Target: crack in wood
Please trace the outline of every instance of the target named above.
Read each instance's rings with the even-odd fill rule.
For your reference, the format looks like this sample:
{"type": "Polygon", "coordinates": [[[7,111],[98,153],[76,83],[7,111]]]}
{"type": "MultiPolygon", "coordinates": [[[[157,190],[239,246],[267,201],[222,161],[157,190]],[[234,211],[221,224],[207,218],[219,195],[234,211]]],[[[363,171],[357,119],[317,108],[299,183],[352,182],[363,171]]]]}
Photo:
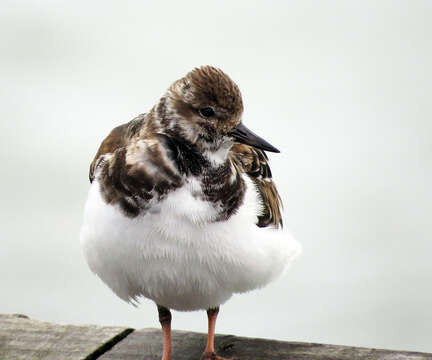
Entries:
{"type": "Polygon", "coordinates": [[[110,350],[117,344],[127,337],[127,336],[133,332],[134,332],[134,329],[130,328],[128,328],[123,331],[115,336],[105,343],[100,346],[94,351],[85,358],[82,360],[95,360],[110,350]]]}

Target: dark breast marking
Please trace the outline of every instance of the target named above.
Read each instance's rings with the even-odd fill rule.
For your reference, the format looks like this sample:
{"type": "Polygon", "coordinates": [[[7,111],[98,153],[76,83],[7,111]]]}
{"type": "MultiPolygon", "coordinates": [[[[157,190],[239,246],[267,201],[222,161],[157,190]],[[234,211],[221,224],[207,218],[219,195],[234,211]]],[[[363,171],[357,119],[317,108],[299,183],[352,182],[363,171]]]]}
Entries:
{"type": "Polygon", "coordinates": [[[245,183],[241,177],[240,172],[232,173],[233,170],[228,161],[216,168],[206,168],[202,177],[202,189],[206,200],[213,202],[216,205],[220,207],[217,221],[221,221],[226,220],[236,213],[236,212],[243,202],[245,191],[245,183]],[[232,175],[235,178],[232,180],[232,175]]]}
{"type": "Polygon", "coordinates": [[[171,159],[177,167],[180,173],[186,176],[199,176],[202,172],[205,167],[209,166],[208,162],[193,144],[183,139],[179,138],[172,132],[167,131],[167,135],[159,134],[160,138],[163,139],[165,146],[170,149],[171,159]]]}
{"type": "Polygon", "coordinates": [[[180,173],[186,176],[194,176],[201,182],[202,194],[194,194],[203,200],[212,202],[219,210],[217,221],[226,220],[237,211],[243,201],[245,190],[245,184],[238,170],[234,175],[234,179],[232,182],[232,168],[229,161],[217,167],[213,167],[209,161],[204,157],[194,145],[182,139],[177,138],[173,133],[169,136],[161,135],[165,137],[166,145],[171,149],[172,159],[178,167],[180,173]]]}

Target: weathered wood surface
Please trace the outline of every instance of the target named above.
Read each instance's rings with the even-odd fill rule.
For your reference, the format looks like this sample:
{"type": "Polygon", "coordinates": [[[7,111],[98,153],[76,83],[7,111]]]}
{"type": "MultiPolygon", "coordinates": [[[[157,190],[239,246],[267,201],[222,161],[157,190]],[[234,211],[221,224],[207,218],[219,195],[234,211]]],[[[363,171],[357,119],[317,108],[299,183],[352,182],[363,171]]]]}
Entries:
{"type": "Polygon", "coordinates": [[[114,345],[119,339],[125,336],[133,330],[121,327],[106,327],[91,325],[83,325],[79,326],[71,325],[62,325],[40,321],[30,319],[23,315],[12,315],[0,314],[0,360],[74,360],[85,359],[92,360],[97,358],[108,347],[114,345]]]}
{"type": "MultiPolygon", "coordinates": [[[[298,342],[285,342],[262,339],[246,338],[229,335],[216,335],[215,344],[218,355],[229,358],[233,357],[238,360],[331,360],[432,360],[432,354],[352,347],[298,342]]],[[[143,329],[132,333],[108,352],[101,356],[100,360],[135,360],[139,359],[152,360],[160,360],[162,345],[161,331],[157,329],[143,329]]],[[[189,360],[194,359],[199,360],[206,343],[206,334],[181,331],[174,331],[172,335],[173,353],[173,360],[189,360]]]]}
{"type": "MultiPolygon", "coordinates": [[[[73,325],[61,325],[28,319],[27,317],[18,315],[0,315],[0,360],[54,359],[59,360],[160,360],[162,346],[161,329],[145,329],[136,331],[122,327],[105,327],[90,325],[77,326],[73,325]]],[[[275,341],[271,340],[235,337],[231,335],[216,335],[216,347],[220,356],[233,357],[238,360],[367,360],[432,360],[432,354],[413,352],[395,351],[309,343],[275,341]]],[[[205,334],[180,331],[173,331],[172,337],[173,345],[173,360],[199,360],[207,339],[205,334]]]]}

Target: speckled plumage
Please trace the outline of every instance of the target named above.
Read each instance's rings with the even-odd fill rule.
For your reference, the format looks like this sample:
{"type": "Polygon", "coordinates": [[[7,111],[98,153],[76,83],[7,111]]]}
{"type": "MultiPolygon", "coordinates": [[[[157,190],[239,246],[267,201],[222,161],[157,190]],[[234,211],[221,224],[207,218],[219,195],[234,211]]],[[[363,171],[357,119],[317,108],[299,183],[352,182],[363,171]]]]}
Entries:
{"type": "Polygon", "coordinates": [[[236,144],[232,146],[224,163],[217,167],[210,166],[210,160],[202,154],[206,150],[219,147],[221,140],[214,134],[225,135],[239,121],[243,108],[240,91],[236,85],[220,70],[208,67],[193,70],[187,77],[174,82],[167,93],[149,113],[140,115],[128,123],[116,127],[102,143],[90,167],[90,180],[94,180],[96,168],[100,168],[101,191],[107,203],[118,204],[126,216],[133,217],[146,213],[153,200],[160,201],[170,192],[183,185],[185,177],[191,175],[200,177],[203,189],[203,198],[216,204],[222,203],[219,220],[227,219],[240,205],[244,192],[244,184],[240,175],[245,172],[256,184],[264,205],[264,212],[259,215],[259,226],[282,225],[281,210],[282,202],[272,179],[267,156],[263,151],[244,144],[236,144]],[[195,112],[201,102],[218,108],[218,116],[221,121],[209,123],[197,117],[198,135],[190,136],[188,129],[191,125],[182,123],[184,117],[190,118],[195,112]],[[132,160],[127,162],[127,157],[131,157],[140,150],[147,159],[146,167],[139,166],[132,160]],[[199,96],[193,97],[188,92],[192,87],[199,96]],[[157,173],[151,170],[157,166],[157,173]]]}
{"type": "MultiPolygon", "coordinates": [[[[273,181],[265,151],[279,151],[246,128],[241,121],[243,106],[240,92],[236,84],[221,70],[206,66],[194,70],[172,84],[162,98],[148,113],[140,115],[128,123],[116,127],[102,143],[90,167],[91,188],[85,208],[81,239],[84,255],[91,269],[123,300],[136,303],[141,296],[152,300],[158,305],[165,341],[169,339],[167,327],[169,309],[184,310],[209,309],[209,326],[214,326],[218,307],[233,295],[264,286],[282,273],[301,250],[299,244],[282,229],[281,200],[273,181]]],[[[209,341],[203,359],[216,359],[212,342],[213,332],[209,332],[209,341]]],[[[170,360],[170,346],[164,345],[163,360],[170,360]]]]}

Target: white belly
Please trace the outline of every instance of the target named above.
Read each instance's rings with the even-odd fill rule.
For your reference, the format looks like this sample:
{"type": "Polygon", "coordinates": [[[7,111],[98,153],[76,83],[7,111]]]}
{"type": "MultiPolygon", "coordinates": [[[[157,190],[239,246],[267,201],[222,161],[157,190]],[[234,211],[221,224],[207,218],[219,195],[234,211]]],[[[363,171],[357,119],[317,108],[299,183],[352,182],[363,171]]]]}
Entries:
{"type": "Polygon", "coordinates": [[[155,206],[145,215],[132,219],[125,217],[116,206],[107,205],[102,199],[97,179],[91,186],[84,213],[84,218],[81,234],[81,243],[84,255],[91,269],[121,298],[127,301],[136,302],[141,295],[154,301],[159,304],[175,310],[189,310],[206,309],[218,306],[230,298],[233,293],[245,292],[265,285],[283,272],[288,264],[302,251],[297,241],[284,231],[267,228],[259,228],[255,225],[260,209],[255,187],[246,176],[247,190],[244,203],[236,214],[227,221],[211,222],[216,214],[214,206],[193,197],[190,192],[198,184],[192,183],[171,193],[166,199],[155,206]]]}

